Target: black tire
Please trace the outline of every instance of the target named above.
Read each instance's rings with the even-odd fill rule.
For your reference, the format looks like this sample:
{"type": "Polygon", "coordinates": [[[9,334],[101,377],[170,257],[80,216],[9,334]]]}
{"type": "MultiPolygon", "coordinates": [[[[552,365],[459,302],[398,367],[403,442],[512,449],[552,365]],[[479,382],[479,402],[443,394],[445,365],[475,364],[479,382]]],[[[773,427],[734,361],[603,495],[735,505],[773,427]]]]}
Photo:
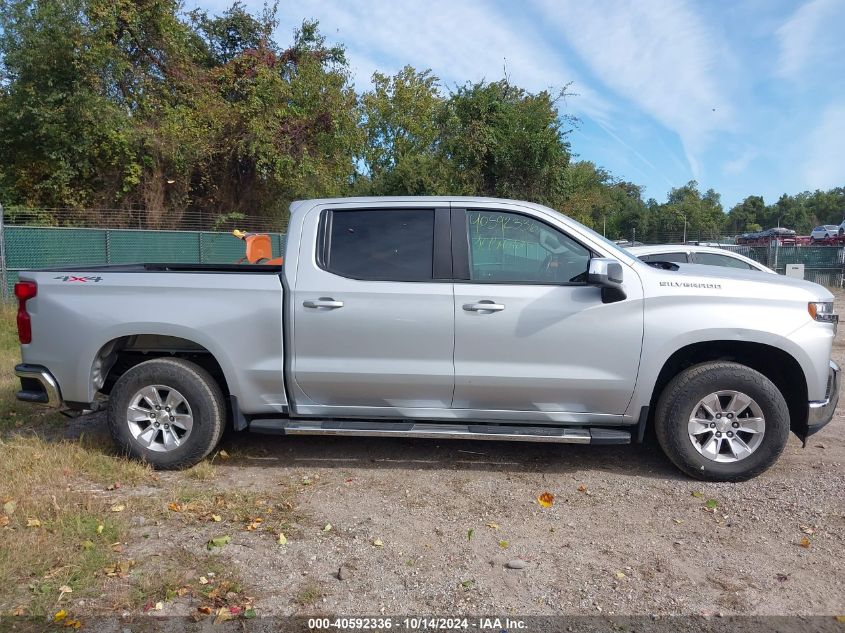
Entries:
{"type": "Polygon", "coordinates": [[[660,395],[655,412],[655,429],[658,441],[664,453],[681,470],[692,477],[710,481],[735,482],[748,480],[762,473],[776,461],[785,447],[790,429],[790,419],[787,404],[777,387],[761,373],[738,363],[718,361],[702,363],[688,368],[671,380],[660,395]],[[697,404],[709,394],[723,390],[739,391],[751,397],[759,406],[765,418],[765,431],[757,449],[744,458],[734,462],[718,462],[704,456],[695,448],[688,432],[688,422],[697,404]]]}
{"type": "Polygon", "coordinates": [[[133,458],[149,463],[155,468],[165,470],[186,468],[199,462],[211,452],[219,442],[225,426],[226,412],[223,395],[218,384],[206,370],[192,362],[177,358],[158,358],[135,365],[120,377],[115,384],[110,395],[108,407],[108,424],[112,437],[120,449],[133,458]],[[190,406],[193,422],[190,433],[178,447],[165,451],[157,451],[149,449],[133,436],[127,421],[127,412],[134,395],[143,388],[152,385],[165,385],[178,391],[190,406]]]}

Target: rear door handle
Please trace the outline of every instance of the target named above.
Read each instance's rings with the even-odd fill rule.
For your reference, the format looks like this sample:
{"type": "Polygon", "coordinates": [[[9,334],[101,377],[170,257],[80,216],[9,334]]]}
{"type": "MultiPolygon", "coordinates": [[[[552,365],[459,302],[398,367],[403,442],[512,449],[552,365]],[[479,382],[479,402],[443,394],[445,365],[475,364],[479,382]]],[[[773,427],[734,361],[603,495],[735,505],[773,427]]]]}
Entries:
{"type": "Polygon", "coordinates": [[[483,300],[477,303],[463,304],[463,310],[467,311],[484,312],[497,312],[505,309],[505,305],[495,303],[489,300],[483,300]]]}
{"type": "Polygon", "coordinates": [[[322,297],[316,300],[305,300],[302,305],[307,308],[315,308],[335,309],[343,307],[344,305],[343,301],[337,301],[329,297],[322,297]]]}

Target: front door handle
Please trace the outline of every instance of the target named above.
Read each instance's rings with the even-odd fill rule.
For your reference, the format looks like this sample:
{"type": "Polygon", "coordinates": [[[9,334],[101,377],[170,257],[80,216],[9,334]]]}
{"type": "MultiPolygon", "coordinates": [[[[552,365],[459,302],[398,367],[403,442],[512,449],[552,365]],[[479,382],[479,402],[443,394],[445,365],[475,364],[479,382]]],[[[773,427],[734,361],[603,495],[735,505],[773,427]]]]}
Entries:
{"type": "Polygon", "coordinates": [[[495,303],[489,300],[483,300],[477,303],[463,304],[463,310],[467,311],[482,312],[497,312],[505,309],[505,305],[495,303]]]}
{"type": "Polygon", "coordinates": [[[344,305],[343,301],[337,301],[329,297],[322,297],[316,300],[305,300],[302,305],[307,308],[316,308],[335,309],[343,307],[344,305]]]}

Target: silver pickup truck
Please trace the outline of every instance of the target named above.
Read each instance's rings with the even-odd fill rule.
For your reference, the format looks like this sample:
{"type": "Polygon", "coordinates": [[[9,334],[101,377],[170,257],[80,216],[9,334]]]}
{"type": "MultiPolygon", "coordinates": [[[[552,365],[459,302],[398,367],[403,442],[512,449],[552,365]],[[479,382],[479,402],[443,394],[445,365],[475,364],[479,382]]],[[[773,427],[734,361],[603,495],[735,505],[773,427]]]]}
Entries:
{"type": "Polygon", "coordinates": [[[831,420],[839,396],[839,369],[829,358],[837,324],[831,293],[813,283],[757,272],[664,262],[646,264],[577,222],[538,204],[484,198],[402,197],[311,200],[292,204],[284,266],[150,264],[81,267],[22,272],[16,288],[21,354],[19,400],[86,411],[106,407],[111,434],[122,450],[161,469],[195,464],[213,450],[225,428],[277,434],[447,438],[598,444],[640,443],[650,426],[670,460],[690,476],[719,481],[740,481],[761,473],[778,458],[791,431],[804,440],[831,420]]]}

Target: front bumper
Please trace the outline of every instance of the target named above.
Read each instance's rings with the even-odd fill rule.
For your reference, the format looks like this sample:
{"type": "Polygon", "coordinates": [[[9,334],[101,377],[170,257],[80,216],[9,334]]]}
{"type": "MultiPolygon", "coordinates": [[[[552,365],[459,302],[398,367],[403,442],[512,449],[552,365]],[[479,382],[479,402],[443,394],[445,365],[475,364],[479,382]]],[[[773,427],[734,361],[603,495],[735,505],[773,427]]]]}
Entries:
{"type": "Polygon", "coordinates": [[[16,399],[27,402],[41,404],[58,409],[63,406],[61,392],[57,382],[50,372],[45,367],[38,365],[20,364],[15,367],[15,375],[21,380],[21,390],[16,393],[16,399]]]}
{"type": "Polygon", "coordinates": [[[830,361],[826,393],[825,399],[820,401],[810,401],[808,408],[807,431],[807,438],[822,429],[825,425],[831,421],[838,403],[840,390],[840,369],[835,362],[830,361]]]}

